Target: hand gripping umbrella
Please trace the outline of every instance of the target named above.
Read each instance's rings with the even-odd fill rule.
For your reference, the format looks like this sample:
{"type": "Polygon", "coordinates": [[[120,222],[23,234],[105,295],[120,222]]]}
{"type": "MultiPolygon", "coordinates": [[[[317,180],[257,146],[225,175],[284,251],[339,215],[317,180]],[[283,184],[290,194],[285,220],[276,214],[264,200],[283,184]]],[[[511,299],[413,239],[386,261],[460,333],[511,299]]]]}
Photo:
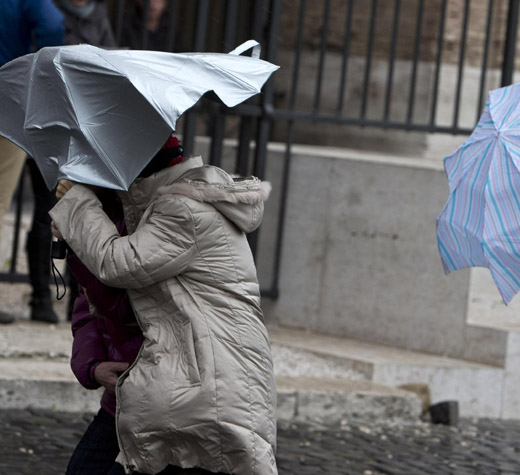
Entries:
{"type": "Polygon", "coordinates": [[[19,146],[35,159],[49,189],[53,188],[59,179],[64,178],[87,184],[126,190],[167,139],[180,115],[194,105],[206,92],[213,91],[226,106],[232,107],[259,93],[263,85],[278,66],[259,59],[260,47],[256,41],[250,40],[228,54],[212,53],[197,53],[179,54],[147,51],[105,50],[86,45],[44,48],[38,52],[15,59],[0,68],[0,134],[19,146]],[[239,55],[250,48],[254,50],[251,57],[239,55]]]}
{"type": "Polygon", "coordinates": [[[460,268],[479,266],[488,267],[506,305],[520,289],[520,83],[490,92],[482,115],[475,129],[467,141],[444,160],[445,168],[449,183],[450,196],[437,221],[437,233],[439,250],[446,274],[460,268]]]}

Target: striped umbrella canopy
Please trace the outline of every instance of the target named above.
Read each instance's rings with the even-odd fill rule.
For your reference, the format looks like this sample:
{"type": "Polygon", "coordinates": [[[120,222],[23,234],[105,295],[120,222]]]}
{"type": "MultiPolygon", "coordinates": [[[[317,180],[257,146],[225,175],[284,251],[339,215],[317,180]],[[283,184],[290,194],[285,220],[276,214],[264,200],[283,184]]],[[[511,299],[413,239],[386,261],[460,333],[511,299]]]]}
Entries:
{"type": "Polygon", "coordinates": [[[446,273],[469,267],[488,267],[505,303],[509,303],[520,289],[520,83],[490,92],[481,118],[469,139],[443,160],[448,179],[450,195],[437,221],[437,234],[439,250],[446,273]]]}

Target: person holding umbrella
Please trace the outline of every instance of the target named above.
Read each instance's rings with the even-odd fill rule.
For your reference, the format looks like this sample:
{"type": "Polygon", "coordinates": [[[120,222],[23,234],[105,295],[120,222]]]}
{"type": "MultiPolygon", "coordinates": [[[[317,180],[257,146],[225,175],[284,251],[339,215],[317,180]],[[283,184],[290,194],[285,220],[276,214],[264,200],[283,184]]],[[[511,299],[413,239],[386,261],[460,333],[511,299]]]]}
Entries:
{"type": "MultiPolygon", "coordinates": [[[[69,465],[69,474],[124,473],[173,473],[276,474],[276,394],[270,346],[259,303],[259,290],[254,263],[245,234],[259,227],[270,186],[254,178],[234,179],[221,169],[203,164],[199,156],[185,160],[173,150],[172,137],[126,191],[99,190],[63,179],[59,182],[56,194],[59,203],[51,210],[56,236],[65,240],[81,263],[99,282],[86,289],[85,299],[90,300],[90,312],[110,320],[125,318],[132,308],[145,339],[135,361],[100,362],[93,358],[87,372],[117,398],[115,427],[106,414],[99,414],[85,435],[69,465]],[[103,467],[94,472],[92,463],[99,467],[99,457],[108,446],[117,447],[117,439],[119,444],[117,461],[103,459],[103,467]],[[106,210],[120,204],[126,229],[113,223],[106,210]],[[114,288],[112,300],[118,310],[102,311],[108,307],[100,296],[107,291],[100,284],[114,288]],[[126,289],[129,303],[116,289],[126,289]],[[92,309],[100,299],[100,309],[92,309]]],[[[135,347],[136,336],[122,342],[135,347]]],[[[84,286],[86,276],[78,274],[78,281],[84,286]]]]}
{"type": "Polygon", "coordinates": [[[132,325],[130,307],[144,339],[133,363],[131,351],[114,357],[108,354],[88,363],[88,378],[114,392],[117,403],[113,427],[118,443],[117,464],[107,470],[154,474],[169,470],[196,468],[216,473],[276,475],[276,393],[269,339],[263,320],[254,261],[245,234],[258,228],[270,187],[256,178],[234,179],[219,168],[204,166],[199,156],[182,161],[159,152],[172,133],[179,116],[209,91],[230,108],[259,93],[264,83],[278,67],[260,59],[260,45],[251,39],[228,53],[172,53],[129,51],[109,51],[86,45],[45,49],[12,62],[0,70],[0,119],[0,132],[33,155],[50,190],[57,184],[58,204],[49,212],[60,234],[86,269],[105,287],[85,288],[86,310],[93,316],[132,325]],[[107,300],[100,298],[107,288],[124,290],[107,300]],[[11,80],[26,71],[31,80],[22,83],[11,80]],[[124,228],[111,207],[122,208],[124,228]],[[7,110],[16,114],[17,124],[7,120],[7,110]],[[252,48],[251,58],[240,55],[252,48]]]}

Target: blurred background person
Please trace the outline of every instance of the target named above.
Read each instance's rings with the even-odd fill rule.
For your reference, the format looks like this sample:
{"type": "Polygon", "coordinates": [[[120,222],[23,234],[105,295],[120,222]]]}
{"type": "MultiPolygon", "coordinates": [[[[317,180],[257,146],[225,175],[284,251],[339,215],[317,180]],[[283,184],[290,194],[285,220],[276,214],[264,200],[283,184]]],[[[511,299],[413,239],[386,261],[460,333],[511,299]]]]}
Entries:
{"type": "Polygon", "coordinates": [[[128,2],[129,8],[125,13],[125,22],[122,29],[120,42],[120,46],[125,48],[160,51],[169,51],[169,24],[167,4],[167,0],[149,0],[149,7],[147,16],[145,11],[146,3],[144,0],[135,0],[128,2]]]}
{"type": "Polygon", "coordinates": [[[55,5],[64,13],[65,39],[66,45],[87,44],[95,46],[109,48],[114,48],[117,46],[111,26],[107,16],[105,6],[102,2],[95,0],[54,0],[55,5]]]}
{"type": "MultiPolygon", "coordinates": [[[[32,52],[34,45],[37,49],[47,46],[55,46],[63,44],[64,38],[63,16],[51,0],[1,0],[0,5],[0,66],[18,57],[32,52]]],[[[9,206],[25,162],[25,152],[4,138],[0,136],[0,232],[4,216],[9,206]]],[[[12,323],[14,317],[0,308],[0,323],[12,323]]],[[[37,294],[33,290],[31,305],[35,309],[37,294]]],[[[46,290],[49,296],[49,306],[50,301],[49,276],[47,276],[46,285],[46,290]]],[[[49,247],[46,247],[46,262],[49,267],[49,247]]],[[[50,234],[50,224],[48,230],[50,234]]]]}

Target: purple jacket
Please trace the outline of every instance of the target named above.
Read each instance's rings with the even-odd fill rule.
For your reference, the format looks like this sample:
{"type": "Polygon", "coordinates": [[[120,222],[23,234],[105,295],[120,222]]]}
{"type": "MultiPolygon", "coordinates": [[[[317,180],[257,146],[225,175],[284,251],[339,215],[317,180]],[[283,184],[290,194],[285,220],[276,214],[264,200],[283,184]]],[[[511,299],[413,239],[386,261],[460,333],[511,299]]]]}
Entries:
{"type": "MultiPolygon", "coordinates": [[[[126,290],[109,287],[100,282],[83,264],[75,254],[69,253],[67,262],[79,285],[79,295],[75,302],[72,318],[73,345],[71,363],[71,368],[79,382],[87,389],[96,389],[101,387],[94,377],[94,372],[98,364],[105,361],[127,362],[131,364],[135,360],[144,339],[133,312],[126,290]],[[96,309],[95,316],[91,314],[89,301],[96,309]]],[[[105,212],[114,223],[122,236],[127,234],[122,207],[119,202],[111,198],[112,194],[99,196],[105,212]]],[[[116,404],[116,396],[105,391],[101,400],[101,407],[111,414],[115,416],[116,404]]]]}

